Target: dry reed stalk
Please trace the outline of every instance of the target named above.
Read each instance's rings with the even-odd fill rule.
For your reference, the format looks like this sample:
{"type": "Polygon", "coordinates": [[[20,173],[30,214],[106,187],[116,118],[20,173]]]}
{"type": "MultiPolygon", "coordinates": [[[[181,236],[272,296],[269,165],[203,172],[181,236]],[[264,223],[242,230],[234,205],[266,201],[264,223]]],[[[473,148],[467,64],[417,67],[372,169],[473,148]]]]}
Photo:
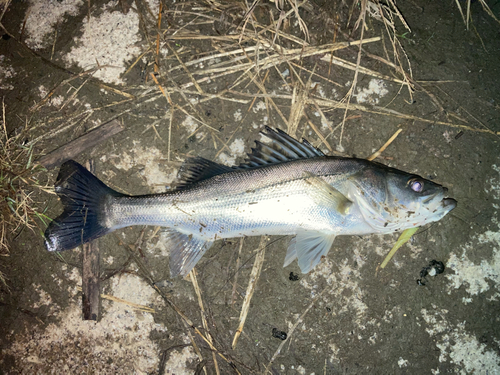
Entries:
{"type": "Polygon", "coordinates": [[[129,99],[135,99],[137,98],[133,95],[123,91],[111,86],[105,84],[101,82],[97,82],[96,85],[106,90],[125,97],[129,99]]]}
{"type": "Polygon", "coordinates": [[[0,0],[0,13],[1,11],[0,18],[0,22],[1,22],[10,4],[11,0],[0,0]]]}
{"type": "MultiPolygon", "coordinates": [[[[466,10],[466,15],[464,15],[464,12],[460,3],[459,0],[455,0],[455,3],[461,14],[463,21],[466,25],[467,30],[469,30],[469,21],[471,21],[471,13],[470,8],[471,4],[471,0],[467,0],[464,6],[465,6],[466,10]]],[[[481,5],[484,11],[497,22],[500,23],[500,21],[494,14],[491,10],[491,9],[484,0],[478,0],[481,5]]]]}
{"type": "MultiPolygon", "coordinates": [[[[196,342],[189,328],[190,328],[185,321],[182,321],[186,331],[189,337],[191,343],[197,356],[198,356],[200,363],[203,362],[204,358],[199,347],[196,342]]],[[[205,365],[203,368],[205,375],[208,375],[205,365]]]]}
{"type": "Polygon", "coordinates": [[[239,338],[242,332],[250,306],[251,300],[255,291],[256,285],[259,278],[262,267],[264,261],[266,244],[268,237],[262,235],[258,249],[256,250],[256,254],[254,264],[251,272],[248,286],[246,292],[245,297],[240,314],[239,325],[234,336],[232,344],[232,349],[234,350],[237,344],[239,338]]]}
{"type": "MultiPolygon", "coordinates": [[[[207,334],[207,339],[213,344],[212,336],[211,336],[206,318],[206,313],[204,308],[203,301],[201,293],[201,289],[199,287],[197,280],[195,268],[190,271],[189,275],[198,299],[198,303],[200,308],[200,313],[202,321],[203,328],[204,328],[207,334]]],[[[220,371],[216,355],[213,351],[212,355],[217,375],[220,375],[220,371]]]]}
{"type": "Polygon", "coordinates": [[[320,140],[320,143],[322,143],[327,147],[330,152],[333,152],[333,150],[329,143],[327,142],[326,137],[324,137],[320,130],[317,127],[309,118],[305,112],[304,115],[306,118],[309,125],[317,135],[320,140]]]}
{"type": "Polygon", "coordinates": [[[239,273],[241,258],[241,253],[243,246],[244,241],[244,237],[240,238],[240,244],[239,246],[235,269],[236,271],[234,276],[233,289],[232,287],[231,301],[230,305],[233,305],[235,301],[237,282],[239,273]]]}
{"type": "Polygon", "coordinates": [[[371,161],[380,156],[383,151],[393,142],[402,131],[402,129],[398,129],[391,137],[380,149],[367,158],[367,160],[371,161]]]}
{"type": "Polygon", "coordinates": [[[402,84],[407,84],[407,82],[403,80],[392,77],[364,67],[360,66],[358,67],[354,64],[341,58],[328,56],[325,56],[321,58],[322,61],[329,62],[331,61],[331,63],[347,69],[355,71],[357,68],[360,73],[384,80],[402,84]]]}
{"type": "MultiPolygon", "coordinates": [[[[35,112],[39,110],[42,106],[46,104],[47,102],[54,94],[59,88],[65,85],[78,78],[88,76],[92,76],[97,70],[105,68],[110,67],[109,65],[103,65],[88,70],[78,74],[74,74],[69,78],[62,81],[58,84],[51,90],[49,92],[42,100],[31,108],[30,109],[31,112],[35,112]]],[[[134,96],[119,90],[103,84],[99,82],[96,84],[108,90],[129,98],[135,98],[134,96]]]]}
{"type": "Polygon", "coordinates": [[[301,119],[303,115],[304,109],[307,102],[307,97],[308,93],[306,88],[298,88],[295,86],[292,92],[292,99],[290,109],[290,113],[289,118],[287,124],[287,131],[292,137],[296,137],[296,132],[301,119]]]}
{"type": "Polygon", "coordinates": [[[157,73],[159,72],[160,62],[160,42],[161,30],[162,12],[163,4],[160,0],[158,14],[157,30],[156,47],[156,55],[155,59],[154,72],[157,73]]]}
{"type": "Polygon", "coordinates": [[[361,0],[361,8],[359,17],[355,24],[354,28],[357,29],[361,24],[361,29],[360,33],[358,54],[357,55],[356,66],[354,70],[354,74],[352,82],[347,94],[345,95],[346,105],[343,117],[339,139],[339,143],[338,147],[341,152],[343,149],[342,144],[342,140],[344,131],[345,123],[347,116],[351,99],[356,87],[359,70],[361,61],[362,45],[364,37],[365,24],[365,20],[368,0],[361,0]]]}
{"type": "MultiPolygon", "coordinates": [[[[136,310],[154,314],[156,313],[156,309],[143,305],[137,304],[133,302],[110,295],[104,294],[99,294],[100,298],[106,299],[114,302],[126,305],[136,310]]],[[[80,292],[82,292],[82,288],[78,286],[75,288],[80,292]]]]}
{"type": "Polygon", "coordinates": [[[59,107],[59,111],[61,111],[68,103],[74,99],[79,92],[88,81],[91,78],[89,77],[86,79],[85,79],[83,83],[76,89],[73,92],[63,104],[59,107]]]}
{"type": "Polygon", "coordinates": [[[241,70],[244,70],[250,67],[254,68],[267,69],[277,64],[295,60],[299,60],[304,58],[323,54],[357,45],[380,41],[381,37],[373,37],[365,40],[361,40],[350,42],[340,42],[333,44],[328,44],[317,47],[310,47],[295,49],[288,49],[281,48],[280,53],[276,53],[260,60],[256,63],[252,62],[241,64],[237,66],[226,66],[196,71],[192,74],[205,75],[224,72],[226,75],[234,73],[241,70]]]}
{"type": "Polygon", "coordinates": [[[203,94],[204,92],[201,88],[198,83],[193,76],[178,54],[175,50],[175,48],[171,48],[167,42],[167,45],[172,52],[173,52],[180,64],[183,68],[186,73],[193,83],[195,87],[200,94],[203,94]]]}

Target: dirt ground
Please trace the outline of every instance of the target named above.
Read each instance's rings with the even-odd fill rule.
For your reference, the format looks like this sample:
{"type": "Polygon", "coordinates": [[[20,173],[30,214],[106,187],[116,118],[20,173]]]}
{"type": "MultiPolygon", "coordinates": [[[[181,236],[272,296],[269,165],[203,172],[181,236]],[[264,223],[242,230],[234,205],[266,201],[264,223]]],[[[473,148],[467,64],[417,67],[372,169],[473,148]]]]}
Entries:
{"type": "MultiPolygon", "coordinates": [[[[185,374],[500,374],[500,146],[500,24],[483,10],[479,1],[471,3],[471,23],[468,31],[455,2],[415,0],[396,4],[411,30],[406,29],[398,15],[383,5],[386,18],[392,17],[400,47],[396,59],[391,41],[395,33],[385,27],[371,1],[363,33],[363,52],[358,55],[362,27],[354,28],[360,12],[359,3],[314,0],[294,12],[290,2],[283,3],[283,13],[267,0],[259,2],[246,23],[243,16],[252,2],[234,1],[162,2],[160,29],[158,25],[159,0],[115,1],[33,0],[10,3],[3,16],[0,44],[0,84],[6,132],[10,138],[21,134],[18,147],[33,147],[35,160],[112,119],[118,119],[126,130],[76,156],[77,162],[94,161],[96,175],[115,189],[132,195],[165,192],[186,156],[200,156],[231,166],[243,161],[266,124],[308,139],[325,153],[366,158],[379,149],[398,129],[403,130],[377,161],[443,183],[459,207],[437,223],[424,227],[398,252],[385,269],[377,269],[399,235],[338,236],[328,256],[310,274],[302,275],[296,262],[282,268],[289,237],[269,237],[265,247],[265,261],[256,285],[243,331],[234,350],[232,344],[261,238],[247,238],[216,242],[196,266],[199,297],[192,279],[170,278],[165,232],[152,227],[128,227],[100,239],[101,307],[98,322],[82,320],[82,250],[77,249],[58,254],[47,252],[43,244],[44,222],[33,230],[20,227],[8,233],[11,247],[0,256],[0,269],[7,282],[0,285],[0,374],[66,373],[185,374]],[[445,263],[444,273],[418,281],[421,272],[433,259],[445,263]],[[346,96],[356,76],[357,82],[346,113],[346,96]],[[411,95],[399,64],[414,85],[411,95]],[[331,43],[348,42],[333,51],[331,43]],[[281,14],[280,35],[274,34],[281,14]]],[[[33,207],[53,219],[63,209],[53,191],[33,187],[33,207]]],[[[40,186],[53,186],[58,167],[36,172],[40,186]]],[[[500,3],[489,2],[494,15],[500,19],[500,3]]]]}

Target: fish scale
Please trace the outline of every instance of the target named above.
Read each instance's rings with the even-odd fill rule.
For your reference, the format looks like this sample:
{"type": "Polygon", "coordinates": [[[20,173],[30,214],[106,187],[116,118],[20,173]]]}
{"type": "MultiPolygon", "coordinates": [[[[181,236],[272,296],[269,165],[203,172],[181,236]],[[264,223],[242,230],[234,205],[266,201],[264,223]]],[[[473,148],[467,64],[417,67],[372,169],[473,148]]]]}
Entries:
{"type": "MultiPolygon", "coordinates": [[[[234,173],[178,191],[151,198],[137,197],[116,197],[110,207],[110,227],[118,228],[134,225],[151,225],[175,227],[182,233],[196,233],[208,239],[219,238],[227,238],[267,234],[295,234],[297,229],[328,231],[337,233],[353,231],[358,234],[361,230],[359,217],[352,214],[346,219],[330,207],[320,207],[310,195],[322,192],[311,189],[304,176],[304,171],[323,173],[320,166],[332,164],[327,157],[319,157],[304,163],[291,163],[268,166],[262,169],[252,170],[243,170],[239,173],[234,173]],[[224,191],[224,196],[221,200],[220,191],[224,191]],[[351,229],[354,224],[358,228],[351,229]]],[[[345,175],[321,175],[337,189],[345,194],[345,175]]]]}

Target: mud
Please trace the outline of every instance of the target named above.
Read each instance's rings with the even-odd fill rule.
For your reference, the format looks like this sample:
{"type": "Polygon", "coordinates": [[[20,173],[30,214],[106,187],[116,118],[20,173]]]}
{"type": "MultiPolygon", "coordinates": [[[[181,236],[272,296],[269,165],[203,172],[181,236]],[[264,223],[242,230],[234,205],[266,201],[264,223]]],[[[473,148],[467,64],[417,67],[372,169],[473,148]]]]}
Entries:
{"type": "MultiPolygon", "coordinates": [[[[500,374],[500,236],[498,210],[500,203],[499,121],[500,117],[500,27],[475,1],[472,5],[473,29],[467,31],[455,4],[419,0],[398,4],[412,32],[396,20],[396,32],[407,54],[417,89],[410,96],[407,88],[389,79],[402,76],[368,53],[390,60],[392,55],[383,24],[369,16],[364,38],[383,35],[383,41],[366,44],[360,65],[386,75],[386,80],[360,73],[352,104],[362,104],[369,110],[350,110],[342,130],[343,109],[324,106],[320,100],[341,100],[348,91],[354,72],[329,63],[329,54],[315,55],[262,70],[254,81],[241,75],[243,71],[218,77],[204,72],[227,60],[227,56],[181,67],[196,59],[240,47],[221,37],[236,35],[243,13],[239,3],[225,3],[216,9],[205,3],[164,3],[158,83],[173,90],[166,99],[150,76],[155,68],[157,1],[115,2],[96,1],[88,10],[86,1],[13,1],[1,22],[9,32],[0,41],[0,82],[9,134],[15,134],[28,127],[26,142],[33,142],[37,155],[44,155],[106,121],[118,117],[127,128],[111,140],[78,156],[77,161],[94,160],[97,175],[112,187],[130,195],[166,191],[185,157],[199,156],[230,165],[243,161],[264,125],[286,129],[285,120],[290,120],[291,94],[312,98],[305,106],[295,136],[305,136],[324,152],[367,158],[399,129],[404,130],[377,161],[436,181],[448,187],[460,206],[438,223],[421,229],[382,271],[378,267],[396,240],[398,235],[338,237],[326,259],[310,274],[302,275],[296,263],[282,268],[289,237],[271,237],[265,249],[265,261],[241,336],[235,349],[231,346],[260,238],[236,239],[216,242],[196,267],[209,332],[202,325],[200,303],[190,280],[170,279],[164,232],[150,227],[127,228],[100,239],[102,283],[101,313],[98,322],[81,321],[81,249],[51,255],[44,249],[41,228],[12,232],[10,253],[0,259],[0,269],[6,276],[8,285],[0,285],[0,374],[103,373],[172,374],[219,373],[328,374],[500,374]],[[444,273],[426,277],[419,286],[420,272],[432,259],[445,263],[444,273]],[[173,302],[204,335],[212,337],[217,366],[209,346],[171,307],[173,302]],[[175,37],[177,29],[213,39],[175,37]],[[287,332],[287,341],[278,353],[281,340],[272,331],[287,332]],[[99,66],[94,75],[71,75],[99,66]],[[190,83],[193,77],[199,81],[199,89],[190,83]],[[328,146],[317,135],[325,135],[328,146]]],[[[360,37],[345,5],[316,0],[310,10],[300,10],[313,46],[360,37]]],[[[56,196],[35,188],[33,195],[38,210],[53,218],[62,211],[56,196]]],[[[273,3],[262,2],[255,10],[255,20],[264,24],[280,17],[273,3]]],[[[356,64],[358,46],[336,50],[334,55],[356,64]]],[[[305,39],[295,15],[283,32],[305,39]]],[[[52,186],[58,170],[40,171],[39,180],[52,186]]],[[[297,48],[297,44],[282,36],[275,43],[286,48],[297,48]]],[[[491,3],[493,13],[499,18],[500,6],[491,3]]],[[[243,41],[243,47],[256,45],[250,38],[243,41]]],[[[273,52],[263,49],[261,60],[273,52]]]]}

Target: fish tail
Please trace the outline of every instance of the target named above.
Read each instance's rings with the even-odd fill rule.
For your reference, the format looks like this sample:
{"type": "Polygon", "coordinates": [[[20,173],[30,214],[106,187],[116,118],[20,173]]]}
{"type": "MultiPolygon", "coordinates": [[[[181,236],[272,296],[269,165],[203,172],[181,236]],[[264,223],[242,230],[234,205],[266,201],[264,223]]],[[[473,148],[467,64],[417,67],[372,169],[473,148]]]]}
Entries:
{"type": "Polygon", "coordinates": [[[64,209],[63,213],[51,222],[45,232],[45,245],[48,251],[58,251],[69,250],[102,236],[115,229],[106,226],[104,205],[110,196],[124,196],[107,186],[81,165],[72,160],[62,163],[55,185],[55,190],[63,203],[64,209]]]}

